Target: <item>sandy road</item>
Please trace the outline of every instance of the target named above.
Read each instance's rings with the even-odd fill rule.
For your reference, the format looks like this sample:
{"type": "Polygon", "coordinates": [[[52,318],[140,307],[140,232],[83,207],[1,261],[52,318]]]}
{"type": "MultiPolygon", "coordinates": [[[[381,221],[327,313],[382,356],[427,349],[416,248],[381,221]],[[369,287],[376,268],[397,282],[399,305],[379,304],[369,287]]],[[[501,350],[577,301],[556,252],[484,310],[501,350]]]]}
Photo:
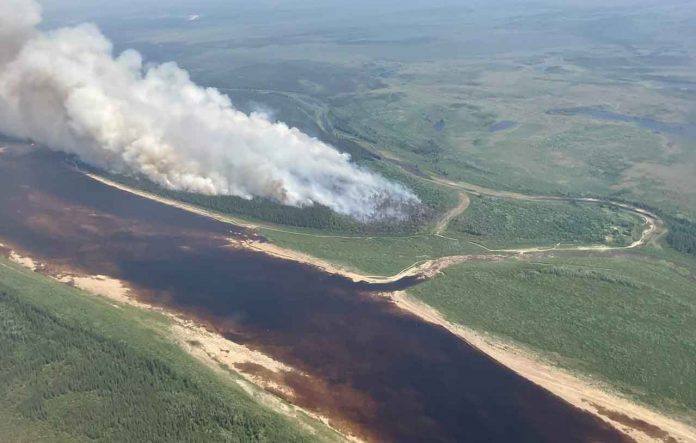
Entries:
{"type": "MultiPolygon", "coordinates": [[[[459,204],[445,214],[438,222],[432,235],[447,239],[442,234],[453,219],[460,215],[468,208],[470,201],[466,192],[532,201],[573,201],[594,204],[609,204],[641,216],[647,224],[639,239],[627,246],[590,245],[516,248],[504,249],[491,249],[477,243],[473,243],[490,253],[515,254],[573,251],[602,252],[637,248],[652,242],[665,233],[664,223],[655,215],[646,210],[622,203],[592,198],[570,198],[551,196],[532,196],[514,193],[501,192],[467,184],[448,181],[440,179],[430,179],[431,181],[461,190],[459,204]]],[[[431,278],[438,274],[432,269],[442,270],[460,261],[481,258],[485,256],[447,256],[429,260],[420,260],[408,266],[398,273],[390,276],[365,275],[315,257],[269,243],[257,241],[232,241],[233,245],[259,251],[281,258],[313,265],[327,272],[339,274],[356,281],[363,281],[373,283],[384,283],[393,282],[405,277],[431,278]]],[[[223,222],[250,229],[262,228],[306,236],[326,238],[370,239],[374,237],[326,235],[298,232],[280,229],[260,223],[251,223],[245,220],[207,210],[197,206],[160,196],[125,185],[92,173],[83,172],[87,176],[101,183],[139,196],[223,222]]]]}
{"type": "MultiPolygon", "coordinates": [[[[572,202],[602,205],[609,205],[639,216],[645,221],[645,228],[642,232],[640,238],[626,246],[590,245],[569,246],[539,247],[500,249],[490,249],[477,243],[471,242],[490,252],[515,253],[565,251],[608,251],[632,249],[646,245],[656,240],[667,232],[664,221],[658,216],[647,210],[625,203],[604,199],[585,197],[569,197],[534,195],[529,195],[513,192],[495,190],[462,182],[456,182],[435,177],[431,177],[426,180],[448,187],[480,196],[482,195],[496,197],[528,201],[572,202]]],[[[451,219],[445,220],[447,213],[444,219],[446,225],[451,219]]]]}
{"type": "MultiPolygon", "coordinates": [[[[431,175],[419,178],[443,186],[460,191],[461,195],[471,194],[478,196],[487,196],[527,201],[571,202],[609,205],[640,216],[645,222],[646,226],[639,239],[626,246],[590,245],[569,246],[539,247],[500,249],[490,249],[480,244],[472,242],[489,252],[524,254],[534,252],[580,251],[595,252],[633,249],[653,243],[667,232],[665,224],[659,216],[647,210],[628,204],[605,199],[582,197],[568,197],[541,195],[530,195],[517,192],[496,190],[464,182],[454,181],[431,175]]],[[[437,224],[434,235],[444,238],[449,239],[443,235],[450,221],[462,213],[468,206],[468,196],[465,208],[460,210],[461,204],[446,213],[437,224]]],[[[386,159],[391,161],[407,174],[414,175],[409,169],[404,167],[404,162],[396,156],[386,151],[378,150],[379,154],[386,159]]]]}
{"type": "Polygon", "coordinates": [[[434,231],[436,235],[440,236],[447,228],[450,222],[455,218],[463,213],[468,207],[470,203],[470,200],[468,196],[465,192],[460,192],[460,201],[458,205],[447,212],[439,221],[436,226],[434,231]]]}
{"type": "Polygon", "coordinates": [[[600,251],[598,252],[632,249],[646,245],[653,239],[657,232],[657,220],[645,215],[642,215],[647,227],[641,232],[641,237],[630,244],[625,246],[591,245],[567,246],[562,246],[560,243],[552,247],[537,247],[521,248],[499,249],[491,249],[479,243],[470,242],[490,252],[505,253],[515,253],[519,254],[561,251],[600,251]]]}
{"type": "MultiPolygon", "coordinates": [[[[388,294],[397,306],[427,321],[439,324],[496,360],[569,402],[602,418],[638,441],[692,442],[696,432],[689,426],[653,410],[636,404],[630,400],[613,393],[611,388],[598,385],[547,363],[540,358],[514,346],[480,334],[445,320],[440,313],[403,293],[388,294]]],[[[586,198],[578,198],[574,201],[598,204],[610,204],[641,216],[646,221],[646,227],[638,240],[627,246],[613,247],[602,245],[545,248],[541,247],[520,249],[488,250],[494,254],[463,256],[451,256],[417,262],[393,276],[369,276],[347,271],[331,263],[291,250],[267,243],[252,241],[233,242],[230,246],[253,249],[281,258],[313,265],[325,271],[343,275],[356,281],[379,282],[395,281],[405,277],[434,278],[443,270],[455,264],[476,260],[496,260],[515,259],[516,255],[531,252],[544,253],[564,250],[583,251],[605,251],[636,248],[646,245],[665,232],[663,222],[655,215],[645,210],[622,203],[586,198]]],[[[197,207],[136,190],[91,174],[93,179],[132,193],[225,222],[253,228],[258,226],[207,211],[197,207]]],[[[460,204],[445,214],[436,226],[436,232],[444,232],[452,219],[464,212],[470,202],[463,186],[456,186],[462,191],[460,204]]],[[[498,196],[528,200],[546,200],[551,201],[570,200],[558,197],[528,196],[520,194],[493,192],[498,196]]],[[[476,193],[484,194],[485,189],[477,187],[476,193]]]]}

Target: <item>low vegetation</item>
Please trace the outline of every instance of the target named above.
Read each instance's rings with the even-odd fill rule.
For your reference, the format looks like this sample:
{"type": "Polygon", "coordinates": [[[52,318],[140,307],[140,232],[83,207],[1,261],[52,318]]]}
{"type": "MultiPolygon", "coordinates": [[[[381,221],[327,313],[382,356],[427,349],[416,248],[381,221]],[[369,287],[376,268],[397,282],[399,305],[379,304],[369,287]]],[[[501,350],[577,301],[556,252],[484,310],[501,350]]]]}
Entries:
{"type": "Polygon", "coordinates": [[[633,256],[558,257],[541,259],[537,262],[513,259],[497,263],[471,262],[447,269],[441,277],[410,289],[410,293],[441,311],[448,319],[480,331],[486,331],[539,351],[552,361],[561,365],[604,380],[640,400],[667,410],[683,413],[696,409],[696,349],[696,290],[693,284],[693,262],[684,262],[685,267],[673,264],[657,256],[650,259],[633,256]]]}
{"type": "MultiPolygon", "coordinates": [[[[497,189],[543,195],[599,196],[647,204],[668,223],[664,249],[641,248],[638,255],[545,258],[535,261],[471,262],[447,269],[443,275],[409,291],[457,322],[526,345],[562,365],[603,379],[646,402],[675,411],[696,410],[696,265],[673,250],[696,257],[696,139],[671,135],[636,123],[549,112],[557,106],[605,106],[626,115],[690,125],[694,118],[695,62],[684,46],[690,38],[694,19],[668,2],[641,11],[629,5],[604,11],[570,7],[555,18],[544,5],[514,7],[505,15],[494,1],[482,13],[466,4],[428,9],[429,31],[414,39],[414,23],[423,20],[423,9],[401,11],[402,24],[370,22],[360,3],[345,2],[346,8],[308,8],[303,17],[310,31],[287,36],[286,14],[268,14],[263,36],[248,35],[248,15],[208,13],[194,25],[145,15],[141,24],[111,31],[156,61],[177,60],[201,84],[219,87],[245,112],[267,107],[276,117],[351,154],[353,159],[413,188],[430,210],[409,225],[364,226],[321,207],[296,209],[268,201],[174,193],[124,177],[116,178],[127,184],[224,213],[279,225],[260,231],[273,242],[371,274],[392,274],[415,262],[447,255],[488,253],[470,241],[493,248],[584,243],[626,244],[636,237],[642,221],[608,207],[473,198],[465,214],[452,221],[444,239],[427,233],[437,215],[456,205],[456,193],[407,175],[363,147],[374,146],[400,159],[409,168],[497,189]],[[482,39],[479,26],[460,27],[460,14],[497,29],[482,39]],[[474,57],[452,57],[475,42],[474,57]],[[515,124],[503,129],[496,125],[505,120],[515,124]]],[[[50,398],[50,386],[71,386],[51,371],[60,364],[113,376],[111,364],[148,393],[155,389],[176,408],[207,408],[221,403],[241,418],[230,426],[215,415],[201,418],[219,439],[291,440],[296,435],[282,419],[268,415],[235,390],[200,388],[217,385],[185,359],[144,326],[153,320],[131,311],[105,310],[103,304],[76,299],[72,291],[16,275],[0,267],[0,373],[0,440],[88,440],[83,423],[61,422],[60,408],[74,408],[76,419],[98,415],[102,404],[116,398],[98,384],[50,398]],[[105,358],[102,363],[73,356],[82,345],[88,358],[105,358]],[[15,329],[28,332],[26,341],[11,335],[15,329]],[[56,359],[44,365],[36,350],[56,359]],[[24,372],[10,374],[13,364],[22,365],[24,372]],[[59,355],[43,343],[49,343],[65,354],[59,355]],[[173,384],[170,392],[160,382],[173,384]]],[[[189,421],[166,422],[145,412],[148,423],[120,415],[114,425],[147,431],[149,426],[172,427],[167,435],[193,439],[201,436],[189,421]]],[[[128,406],[142,412],[143,396],[132,388],[128,406]]],[[[89,432],[108,440],[107,420],[89,432]]],[[[96,10],[93,16],[106,17],[115,12],[96,10]]],[[[371,14],[383,22],[384,14],[371,14]]]]}
{"type": "Polygon", "coordinates": [[[463,214],[450,222],[449,229],[443,237],[425,233],[406,236],[369,236],[357,238],[324,236],[320,234],[297,233],[262,228],[261,233],[275,244],[293,249],[354,269],[373,275],[392,275],[419,261],[454,255],[485,254],[490,253],[479,245],[491,248],[508,248],[524,246],[552,246],[558,243],[571,245],[606,244],[613,246],[624,246],[639,237],[644,225],[639,217],[613,207],[593,204],[576,204],[565,202],[520,201],[500,198],[470,196],[470,204],[463,214]]]}
{"type": "Polygon", "coordinates": [[[261,229],[261,233],[273,243],[283,247],[293,249],[340,265],[346,268],[370,275],[392,275],[417,262],[451,255],[472,254],[487,253],[479,247],[465,240],[455,240],[428,234],[419,234],[411,236],[368,236],[359,238],[314,236],[267,229],[261,229]]]}
{"type": "Polygon", "coordinates": [[[523,201],[490,197],[471,197],[469,207],[462,215],[451,222],[448,235],[459,236],[463,235],[472,236],[484,243],[496,245],[546,245],[560,243],[587,244],[606,244],[616,246],[628,245],[640,235],[643,224],[641,219],[623,210],[608,206],[562,202],[523,201]]]}
{"type": "Polygon", "coordinates": [[[15,268],[3,260],[0,269],[0,420],[1,441],[157,441],[296,442],[313,440],[288,421],[258,405],[238,387],[226,384],[151,329],[162,325],[163,320],[127,307],[117,308],[99,300],[89,298],[70,288],[51,282],[45,277],[15,268]]]}

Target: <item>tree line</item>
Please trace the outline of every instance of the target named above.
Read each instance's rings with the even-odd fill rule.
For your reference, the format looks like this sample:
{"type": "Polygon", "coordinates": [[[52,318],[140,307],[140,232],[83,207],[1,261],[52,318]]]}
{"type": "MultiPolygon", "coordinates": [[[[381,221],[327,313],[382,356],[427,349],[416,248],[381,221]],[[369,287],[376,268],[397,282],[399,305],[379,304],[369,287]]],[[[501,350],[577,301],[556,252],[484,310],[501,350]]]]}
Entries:
{"type": "Polygon", "coordinates": [[[44,309],[32,304],[10,290],[0,288],[0,404],[5,411],[11,410],[42,427],[48,427],[75,440],[135,442],[233,441],[237,442],[304,441],[303,437],[282,420],[252,405],[252,401],[205,385],[179,369],[175,369],[167,362],[80,325],[63,319],[44,309]]]}

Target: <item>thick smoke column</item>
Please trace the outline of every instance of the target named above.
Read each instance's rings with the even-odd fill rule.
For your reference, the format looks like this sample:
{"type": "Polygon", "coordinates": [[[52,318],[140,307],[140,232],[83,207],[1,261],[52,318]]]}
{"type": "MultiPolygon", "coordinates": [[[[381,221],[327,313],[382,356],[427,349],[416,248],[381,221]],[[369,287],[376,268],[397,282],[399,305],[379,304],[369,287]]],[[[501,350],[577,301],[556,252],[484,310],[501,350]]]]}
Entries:
{"type": "Polygon", "coordinates": [[[40,7],[32,0],[0,0],[0,132],[17,137],[28,138],[53,148],[77,155],[85,162],[115,172],[141,175],[166,188],[208,194],[236,195],[246,198],[265,197],[293,206],[305,206],[317,203],[362,220],[404,218],[404,208],[418,204],[417,198],[403,187],[351,164],[349,156],[283,123],[272,123],[262,113],[247,115],[235,109],[227,96],[212,88],[201,88],[190,80],[188,73],[173,63],[145,66],[139,52],[128,50],[114,58],[112,45],[94,25],[86,24],[43,33],[34,27],[40,22],[40,7]]]}

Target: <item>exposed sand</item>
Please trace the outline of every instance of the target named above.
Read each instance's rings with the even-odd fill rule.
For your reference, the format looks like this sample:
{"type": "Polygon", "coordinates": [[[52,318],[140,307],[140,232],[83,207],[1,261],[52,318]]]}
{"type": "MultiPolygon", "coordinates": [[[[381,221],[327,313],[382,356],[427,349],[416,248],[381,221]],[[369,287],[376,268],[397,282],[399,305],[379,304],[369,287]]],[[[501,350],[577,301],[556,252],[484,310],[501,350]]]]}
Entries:
{"type": "MultiPolygon", "coordinates": [[[[696,442],[696,429],[637,404],[612,392],[609,388],[549,364],[532,352],[448,321],[435,309],[409,296],[403,290],[386,294],[398,307],[414,314],[426,321],[442,326],[507,367],[577,407],[595,414],[640,442],[668,441],[687,442],[696,442]]],[[[265,403],[285,406],[278,411],[292,415],[300,412],[330,426],[328,419],[293,405],[289,405],[270,393],[275,392],[290,400],[293,396],[292,390],[274,381],[277,377],[259,377],[259,371],[244,371],[245,367],[258,366],[272,374],[282,374],[296,370],[262,353],[231,341],[203,327],[164,310],[139,301],[131,293],[130,288],[119,280],[100,275],[90,276],[63,273],[53,277],[57,280],[119,303],[161,312],[173,320],[171,330],[174,341],[197,358],[217,370],[224,369],[241,375],[247,382],[267,391],[265,403]]],[[[433,276],[445,267],[471,259],[501,260],[504,256],[458,256],[427,262],[416,271],[410,270],[402,271],[406,276],[412,273],[433,276]]],[[[10,260],[34,271],[42,267],[32,259],[10,250],[10,260]]],[[[273,246],[266,243],[255,242],[250,248],[270,247],[270,254],[285,254],[286,250],[274,251],[273,246]]],[[[354,437],[342,434],[347,440],[360,441],[354,437]]]]}
{"type": "Polygon", "coordinates": [[[140,307],[148,307],[148,305],[138,302],[129,296],[130,289],[123,284],[120,280],[110,278],[102,275],[88,276],[81,276],[66,274],[59,274],[53,278],[59,281],[73,286],[93,294],[102,296],[121,303],[129,304],[140,307]]]}
{"type": "MultiPolygon", "coordinates": [[[[405,277],[420,276],[424,278],[432,277],[448,266],[469,259],[486,259],[486,256],[452,256],[431,260],[425,260],[414,263],[397,274],[390,276],[381,276],[365,275],[304,253],[285,248],[266,242],[251,240],[230,239],[230,245],[258,251],[277,257],[314,266],[326,272],[341,275],[357,282],[380,283],[393,282],[405,277]]],[[[650,212],[621,203],[607,202],[593,198],[579,198],[574,200],[590,203],[609,203],[640,215],[645,221],[647,226],[642,233],[641,238],[626,246],[610,246],[604,245],[539,247],[504,249],[490,249],[482,245],[478,245],[489,252],[513,254],[521,254],[537,252],[570,251],[607,251],[636,248],[648,244],[666,232],[663,222],[650,212]]],[[[129,187],[97,175],[86,172],[87,176],[103,184],[174,207],[223,222],[250,229],[255,229],[262,226],[233,217],[216,213],[188,204],[129,187]]],[[[491,190],[473,185],[464,185],[441,179],[431,179],[435,182],[478,194],[493,195],[525,200],[549,200],[560,201],[564,198],[554,197],[527,196],[522,194],[491,190]]],[[[444,230],[452,219],[463,212],[468,208],[470,201],[467,193],[462,191],[460,204],[443,216],[436,228],[444,230]]],[[[435,235],[440,235],[437,231],[435,235]]]]}
{"type": "MultiPolygon", "coordinates": [[[[286,402],[272,393],[279,393],[285,398],[292,398],[294,394],[291,389],[273,380],[282,378],[282,374],[293,373],[303,373],[265,354],[230,340],[172,312],[140,301],[134,297],[130,288],[122,281],[102,275],[83,275],[68,273],[60,273],[51,277],[62,283],[68,284],[91,294],[103,297],[119,304],[160,312],[172,321],[170,331],[172,340],[186,351],[216,371],[241,376],[236,382],[248,393],[265,405],[278,412],[293,418],[298,418],[302,415],[318,421],[336,433],[336,440],[363,443],[359,438],[343,433],[331,425],[329,419],[297,406],[286,402]],[[264,377],[258,375],[259,371],[244,370],[248,367],[262,367],[264,373],[278,376],[264,377]]],[[[32,271],[46,268],[38,264],[32,259],[10,250],[9,256],[12,261],[32,271]]],[[[306,419],[299,422],[313,432],[317,432],[306,419]]],[[[0,247],[6,246],[0,243],[0,247]]]]}
{"type": "Polygon", "coordinates": [[[613,392],[611,388],[571,373],[546,362],[539,355],[491,336],[477,332],[463,326],[449,322],[435,309],[409,296],[403,291],[385,294],[399,307],[416,315],[426,321],[442,326],[507,367],[575,406],[600,417],[618,429],[626,433],[639,442],[671,441],[682,442],[696,442],[696,429],[631,401],[613,392]]]}
{"type": "Polygon", "coordinates": [[[292,398],[294,394],[292,390],[267,378],[243,370],[246,364],[259,365],[277,374],[296,370],[261,353],[230,341],[191,322],[184,322],[186,325],[178,324],[174,325],[172,330],[175,341],[185,350],[205,364],[218,372],[232,372],[241,375],[244,379],[236,381],[248,394],[274,410],[290,417],[297,418],[301,414],[321,422],[344,440],[359,443],[364,441],[354,436],[345,434],[332,426],[328,418],[312,412],[293,404],[288,403],[272,393],[280,393],[286,398],[292,398]]]}
{"type": "MultiPolygon", "coordinates": [[[[386,283],[393,282],[405,277],[420,275],[427,277],[433,276],[440,270],[450,265],[463,261],[466,257],[461,256],[445,257],[440,259],[417,262],[392,276],[372,276],[359,273],[329,262],[294,250],[283,248],[271,243],[253,240],[245,240],[230,238],[230,246],[237,247],[263,252],[275,257],[310,265],[329,273],[341,275],[357,282],[380,283],[386,283]]],[[[174,207],[223,222],[250,229],[254,229],[261,226],[237,218],[215,213],[193,205],[166,198],[130,187],[91,173],[84,173],[89,177],[105,185],[174,207]]]]}
{"type": "MultiPolygon", "coordinates": [[[[578,246],[562,246],[560,243],[552,247],[535,247],[521,248],[499,249],[491,249],[479,243],[471,242],[482,248],[489,252],[510,253],[522,254],[533,253],[561,251],[592,251],[603,252],[621,250],[632,249],[644,246],[648,244],[655,244],[658,238],[666,233],[663,223],[648,212],[643,210],[625,205],[615,204],[639,215],[643,218],[646,227],[642,232],[640,238],[625,246],[594,245],[578,246]]],[[[595,199],[584,199],[588,201],[600,201],[595,199]]]]}
{"type": "Polygon", "coordinates": [[[27,268],[35,272],[38,268],[37,265],[32,258],[23,256],[12,250],[9,255],[9,259],[14,262],[27,268]]]}
{"type": "Polygon", "coordinates": [[[442,270],[452,265],[471,260],[499,260],[505,256],[499,255],[471,255],[449,256],[431,260],[424,260],[416,263],[391,276],[371,276],[348,270],[334,264],[300,252],[284,248],[271,243],[254,240],[244,240],[229,238],[230,246],[257,251],[279,258],[293,261],[313,266],[325,272],[343,276],[356,282],[379,283],[391,283],[407,277],[431,278],[435,276],[442,270]]]}
{"type": "Polygon", "coordinates": [[[267,370],[276,373],[294,371],[292,368],[264,354],[233,342],[190,321],[180,321],[172,326],[172,332],[176,342],[188,352],[200,358],[210,359],[223,368],[235,369],[248,380],[256,385],[268,390],[281,392],[287,397],[293,397],[293,392],[285,387],[268,379],[240,371],[240,367],[249,363],[261,366],[267,370]]]}
{"type": "MultiPolygon", "coordinates": [[[[219,364],[234,368],[241,364],[249,363],[258,365],[270,371],[275,372],[283,371],[287,372],[294,371],[294,369],[262,353],[231,341],[193,322],[161,308],[140,301],[131,294],[131,290],[120,280],[101,275],[91,276],[83,276],[72,274],[59,274],[53,278],[63,283],[69,284],[92,294],[104,297],[116,302],[129,305],[148,310],[155,310],[164,314],[173,321],[171,331],[175,341],[192,354],[202,352],[219,364]]],[[[264,380],[252,375],[241,374],[257,385],[264,385],[264,380]]],[[[281,387],[272,386],[277,389],[281,387]]]]}
{"type": "Polygon", "coordinates": [[[226,223],[229,223],[241,227],[253,229],[258,227],[258,225],[233,217],[216,213],[211,211],[206,210],[199,207],[156,195],[151,193],[133,188],[108,179],[95,174],[83,172],[84,174],[94,180],[111,187],[170,206],[210,218],[226,223]]]}
{"type": "MultiPolygon", "coordinates": [[[[696,443],[696,429],[631,401],[613,392],[611,388],[581,377],[547,363],[538,355],[492,337],[449,322],[436,310],[407,296],[405,291],[387,294],[399,307],[416,315],[424,320],[443,326],[453,333],[519,374],[553,393],[568,402],[599,417],[626,433],[639,442],[672,441],[696,443]]],[[[230,239],[230,246],[259,251],[273,256],[314,266],[326,272],[342,275],[357,282],[382,283],[393,282],[405,277],[414,276],[425,278],[433,277],[446,267],[469,260],[502,260],[506,255],[481,255],[444,257],[439,259],[417,262],[392,276],[371,276],[358,273],[306,254],[261,241],[230,239]]],[[[602,245],[494,250],[488,252],[514,253],[545,252],[564,250],[603,251],[634,248],[645,245],[666,232],[660,219],[649,212],[623,204],[609,202],[644,217],[647,226],[640,239],[628,246],[616,247],[602,245]]],[[[235,218],[218,214],[190,205],[131,188],[93,174],[86,174],[92,178],[113,187],[172,206],[221,221],[252,229],[259,226],[235,218]]],[[[439,179],[433,181],[473,193],[525,200],[562,200],[554,197],[529,196],[512,192],[498,191],[471,185],[464,187],[460,184],[439,179]]],[[[205,334],[197,334],[195,338],[186,340],[204,343],[201,347],[210,360],[220,362],[220,351],[215,351],[216,339],[205,338],[205,334]]],[[[265,367],[269,363],[257,357],[245,359],[243,351],[237,349],[238,355],[231,358],[232,365],[249,362],[265,367]]],[[[248,373],[245,378],[256,384],[262,383],[248,373]]],[[[463,202],[452,211],[463,211],[468,205],[463,202]]],[[[458,213],[445,218],[445,227],[458,213]]],[[[602,203],[596,199],[576,199],[593,203],[602,203]]],[[[278,386],[268,385],[270,391],[278,386]]],[[[193,330],[184,328],[190,335],[193,330]]]]}
{"type": "MultiPolygon", "coordinates": [[[[499,191],[467,183],[452,181],[435,177],[428,180],[448,187],[465,191],[477,195],[483,195],[528,201],[573,201],[582,203],[603,204],[608,204],[633,213],[644,219],[646,226],[640,238],[627,246],[609,246],[603,245],[573,246],[554,250],[597,251],[605,251],[621,249],[630,249],[654,243],[656,239],[665,234],[667,230],[663,221],[655,214],[647,210],[623,203],[595,198],[583,197],[573,198],[553,196],[529,195],[506,191],[499,191]]],[[[490,250],[488,251],[520,253],[549,251],[549,248],[528,248],[526,249],[511,249],[490,250]]]]}
{"type": "Polygon", "coordinates": [[[470,200],[468,196],[465,192],[460,192],[460,201],[458,205],[454,208],[447,212],[440,220],[437,224],[435,230],[435,235],[441,235],[447,228],[452,219],[462,214],[468,207],[470,203],[470,200]]]}
{"type": "MultiPolygon", "coordinates": [[[[331,425],[329,419],[280,399],[276,394],[280,394],[285,398],[291,399],[294,395],[293,391],[287,387],[274,381],[286,373],[293,372],[302,373],[295,369],[267,355],[243,345],[236,343],[193,322],[163,309],[139,301],[130,294],[130,290],[121,281],[103,276],[86,276],[64,275],[57,279],[62,282],[71,284],[90,293],[102,296],[114,301],[143,309],[156,310],[162,313],[172,320],[171,335],[175,343],[202,362],[215,370],[240,375],[244,380],[236,380],[238,384],[267,406],[278,412],[296,419],[300,414],[319,421],[335,432],[340,439],[358,443],[363,441],[354,436],[345,434],[331,425]],[[265,373],[279,376],[271,377],[258,376],[258,371],[247,371],[245,367],[262,367],[265,373]]],[[[315,431],[307,422],[300,422],[315,431]]]]}

